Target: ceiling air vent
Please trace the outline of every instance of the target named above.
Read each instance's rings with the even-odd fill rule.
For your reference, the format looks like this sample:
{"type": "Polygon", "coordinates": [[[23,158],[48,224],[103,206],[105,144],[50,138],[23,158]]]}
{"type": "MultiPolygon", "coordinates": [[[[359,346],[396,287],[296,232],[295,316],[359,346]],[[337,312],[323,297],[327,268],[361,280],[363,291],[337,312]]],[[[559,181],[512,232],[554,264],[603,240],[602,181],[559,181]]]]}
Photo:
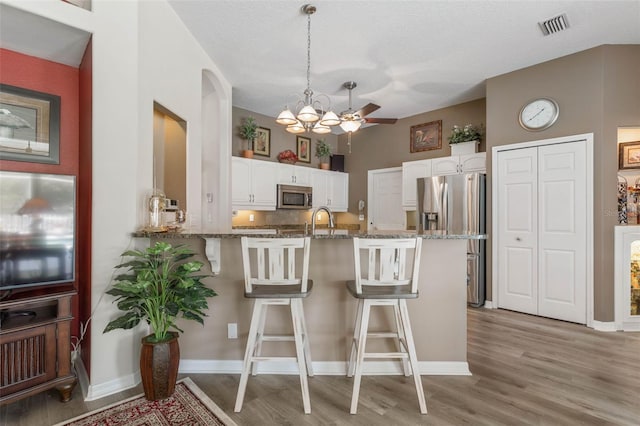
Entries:
{"type": "Polygon", "coordinates": [[[569,23],[566,15],[564,13],[560,15],[549,19],[539,23],[540,28],[545,36],[559,32],[564,30],[569,27],[569,23]]]}

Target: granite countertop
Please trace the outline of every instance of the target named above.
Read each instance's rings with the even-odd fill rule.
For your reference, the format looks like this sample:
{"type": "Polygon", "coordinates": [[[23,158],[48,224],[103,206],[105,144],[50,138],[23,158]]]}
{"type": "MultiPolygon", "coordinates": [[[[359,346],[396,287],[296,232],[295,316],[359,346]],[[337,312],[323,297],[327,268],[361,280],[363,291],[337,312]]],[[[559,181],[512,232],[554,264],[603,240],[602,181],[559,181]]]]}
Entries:
{"type": "Polygon", "coordinates": [[[488,237],[484,234],[449,234],[444,231],[430,231],[418,234],[416,231],[405,231],[401,230],[385,231],[374,231],[347,229],[331,229],[325,228],[317,229],[313,235],[309,233],[305,234],[304,229],[292,228],[281,228],[277,229],[269,228],[242,228],[240,229],[234,229],[230,232],[199,232],[192,230],[174,231],[161,233],[140,231],[133,233],[133,237],[156,238],[211,238],[239,238],[243,236],[247,236],[265,238],[296,238],[310,236],[314,239],[348,239],[356,237],[363,238],[409,238],[417,236],[426,239],[485,239],[488,237]]]}

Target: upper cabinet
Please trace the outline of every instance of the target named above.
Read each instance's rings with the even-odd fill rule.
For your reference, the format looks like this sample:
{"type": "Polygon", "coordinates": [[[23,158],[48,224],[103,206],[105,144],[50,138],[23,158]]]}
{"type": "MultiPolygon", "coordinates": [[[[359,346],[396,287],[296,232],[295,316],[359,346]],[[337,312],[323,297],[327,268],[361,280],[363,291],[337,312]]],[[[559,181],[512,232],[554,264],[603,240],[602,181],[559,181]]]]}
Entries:
{"type": "Polygon", "coordinates": [[[250,210],[275,210],[277,201],[276,196],[276,181],[278,173],[279,164],[265,161],[259,161],[237,157],[232,157],[232,203],[233,209],[250,210]]]}
{"type": "Polygon", "coordinates": [[[311,168],[286,164],[282,164],[278,163],[278,183],[283,184],[298,185],[305,186],[309,186],[311,182],[311,168]]]}
{"type": "Polygon", "coordinates": [[[407,162],[403,162],[402,167],[402,204],[404,210],[415,210],[417,201],[417,179],[420,178],[432,176],[432,160],[422,160],[407,162]]]}
{"type": "Polygon", "coordinates": [[[323,170],[313,170],[311,173],[311,184],[313,188],[313,207],[326,206],[335,212],[346,212],[348,209],[348,179],[349,175],[346,173],[323,170]]]}
{"type": "Polygon", "coordinates": [[[486,171],[486,154],[485,152],[471,154],[438,158],[432,159],[432,176],[458,174],[470,172],[482,172],[486,171]]]}

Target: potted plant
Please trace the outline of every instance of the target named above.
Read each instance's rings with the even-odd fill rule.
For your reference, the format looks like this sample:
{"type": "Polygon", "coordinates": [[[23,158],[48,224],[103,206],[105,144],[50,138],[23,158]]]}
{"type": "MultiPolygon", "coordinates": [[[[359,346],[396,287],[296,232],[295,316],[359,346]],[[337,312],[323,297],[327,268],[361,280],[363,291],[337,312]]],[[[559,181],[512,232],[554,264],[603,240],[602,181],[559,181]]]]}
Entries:
{"type": "Polygon", "coordinates": [[[243,123],[240,127],[240,136],[247,141],[247,149],[243,150],[242,153],[243,157],[249,158],[253,158],[253,142],[257,135],[257,124],[253,117],[248,117],[244,119],[243,123]]]}
{"type": "Polygon", "coordinates": [[[316,143],[315,155],[320,160],[319,167],[323,169],[329,170],[329,158],[331,155],[331,146],[327,143],[326,143],[324,139],[318,139],[316,143]]]}
{"type": "Polygon", "coordinates": [[[104,332],[116,329],[131,329],[144,320],[150,325],[153,333],[143,338],[140,359],[140,369],[145,396],[150,400],[164,399],[172,395],[177,377],[179,358],[178,333],[183,331],[176,324],[178,317],[203,323],[204,312],[208,307],[207,298],[216,296],[215,291],[205,286],[201,281],[210,275],[197,274],[203,266],[202,262],[189,260],[194,254],[189,248],[181,246],[174,247],[166,242],[159,242],[143,251],[137,250],[126,251],[122,256],[131,257],[128,261],[115,268],[128,268],[127,273],[116,276],[114,285],[106,293],[116,297],[114,302],[124,314],[108,323],[104,332]]]}
{"type": "Polygon", "coordinates": [[[471,124],[467,124],[463,128],[456,125],[453,126],[451,135],[449,137],[449,143],[451,147],[452,155],[460,155],[464,154],[475,153],[479,142],[482,136],[482,129],[471,124]]]}

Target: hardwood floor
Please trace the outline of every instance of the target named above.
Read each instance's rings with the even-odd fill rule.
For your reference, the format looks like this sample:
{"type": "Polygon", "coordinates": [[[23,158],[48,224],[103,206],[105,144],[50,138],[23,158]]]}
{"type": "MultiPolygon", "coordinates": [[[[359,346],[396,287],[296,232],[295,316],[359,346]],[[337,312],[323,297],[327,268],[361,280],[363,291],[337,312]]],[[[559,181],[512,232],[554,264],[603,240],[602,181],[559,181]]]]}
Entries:
{"type": "MultiPolygon", "coordinates": [[[[303,415],[298,376],[258,376],[250,378],[242,413],[232,413],[240,375],[217,375],[189,374],[192,380],[240,425],[545,425],[640,425],[640,333],[613,333],[597,332],[580,325],[501,310],[469,309],[468,355],[472,376],[422,376],[429,414],[420,416],[412,379],[401,376],[363,376],[358,415],[349,415],[352,380],[341,376],[317,376],[309,380],[312,414],[303,415]]],[[[82,402],[79,390],[74,390],[74,399],[66,404],[59,403],[55,392],[47,392],[0,408],[0,425],[50,425],[141,392],[140,387],[89,403],[82,402]]]]}

